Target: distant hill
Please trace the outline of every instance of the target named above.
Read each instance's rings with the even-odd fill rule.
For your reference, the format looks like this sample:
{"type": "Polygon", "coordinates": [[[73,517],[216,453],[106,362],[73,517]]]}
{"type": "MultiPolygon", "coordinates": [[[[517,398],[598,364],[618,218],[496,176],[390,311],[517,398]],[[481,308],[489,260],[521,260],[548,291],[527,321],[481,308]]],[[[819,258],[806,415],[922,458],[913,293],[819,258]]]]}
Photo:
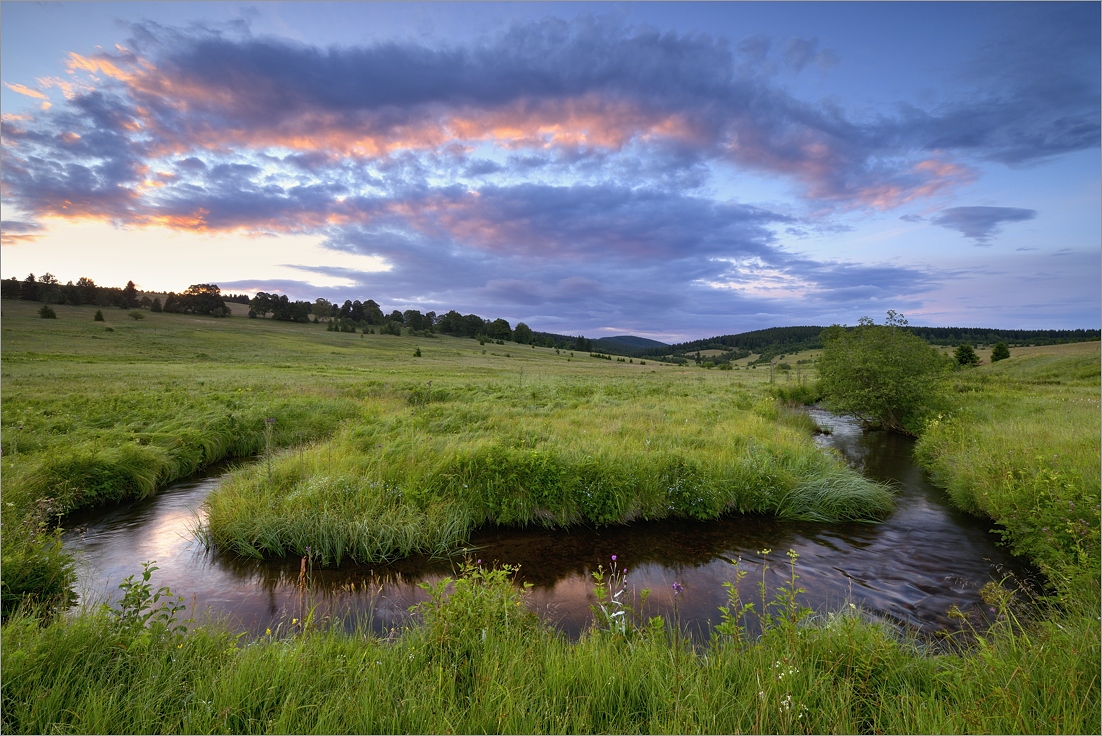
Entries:
{"type": "Polygon", "coordinates": [[[651,339],[629,335],[623,335],[592,339],[592,350],[599,352],[631,356],[640,355],[647,351],[657,349],[669,349],[670,345],[651,339]]]}
{"type": "MultiPolygon", "coordinates": [[[[641,354],[648,356],[671,356],[675,362],[682,362],[701,350],[723,350],[726,354],[709,358],[717,364],[743,358],[753,354],[759,354],[758,362],[767,362],[777,356],[823,347],[819,335],[825,328],[821,326],[795,326],[771,328],[680,343],[665,347],[655,347],[644,350],[641,354]]],[[[933,327],[910,326],[903,328],[934,345],[956,345],[968,343],[974,346],[1005,342],[1010,346],[1044,345],[1099,340],[1102,334],[1099,330],[1006,330],[985,328],[933,327]]]]}

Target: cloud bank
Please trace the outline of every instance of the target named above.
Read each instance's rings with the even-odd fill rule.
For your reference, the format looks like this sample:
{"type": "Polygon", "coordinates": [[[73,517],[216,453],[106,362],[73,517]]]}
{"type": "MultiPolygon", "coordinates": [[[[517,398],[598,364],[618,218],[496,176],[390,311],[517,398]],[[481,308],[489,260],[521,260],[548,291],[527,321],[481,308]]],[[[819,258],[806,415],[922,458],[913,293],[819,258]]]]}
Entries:
{"type": "MultiPolygon", "coordinates": [[[[1056,66],[928,110],[910,106],[858,116],[830,102],[797,99],[776,80],[777,63],[792,74],[813,66],[826,73],[839,59],[816,39],[746,39],[737,44],[703,34],[682,34],[586,18],[515,25],[481,41],[452,46],[393,41],[358,47],[320,47],[226,30],[135,25],[128,45],[92,54],[71,53],[65,102],[32,115],[6,116],[2,122],[4,203],[23,219],[4,223],[5,238],[32,238],[50,217],[195,231],[320,235],[330,248],[381,257],[392,267],[383,274],[306,266],[356,283],[378,301],[415,303],[599,328],[601,324],[637,325],[716,314],[773,315],[785,301],[842,302],[855,309],[908,301],[952,275],[931,269],[836,262],[789,250],[778,232],[804,232],[800,217],[714,196],[708,182],[715,168],[777,178],[790,185],[810,212],[882,211],[949,192],[975,180],[977,160],[1022,164],[1098,145],[1098,93],[1079,72],[1056,66]]],[[[1034,217],[1032,209],[960,207],[945,210],[933,221],[986,245],[1002,224],[1034,217]]],[[[41,81],[41,90],[8,86],[32,97],[62,82],[41,81]]],[[[303,282],[301,297],[318,292],[303,282]]]]}

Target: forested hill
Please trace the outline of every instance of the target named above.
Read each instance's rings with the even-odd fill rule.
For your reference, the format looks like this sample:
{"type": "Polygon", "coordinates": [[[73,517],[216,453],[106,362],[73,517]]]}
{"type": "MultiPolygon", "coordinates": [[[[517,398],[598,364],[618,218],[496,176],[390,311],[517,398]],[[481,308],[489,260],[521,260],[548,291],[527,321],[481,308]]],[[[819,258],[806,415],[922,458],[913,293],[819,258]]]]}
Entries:
{"type": "MultiPolygon", "coordinates": [[[[743,357],[752,353],[760,354],[763,358],[823,347],[819,335],[825,328],[821,326],[796,326],[772,328],[731,335],[727,335],[675,344],[666,348],[653,348],[645,350],[642,354],[657,356],[666,355],[681,356],[692,355],[697,351],[717,349],[743,357]]],[[[1011,346],[1041,345],[1099,340],[1102,335],[1099,330],[1011,330],[983,328],[937,327],[909,326],[905,329],[932,344],[955,346],[965,342],[975,346],[1004,342],[1011,346]]]]}

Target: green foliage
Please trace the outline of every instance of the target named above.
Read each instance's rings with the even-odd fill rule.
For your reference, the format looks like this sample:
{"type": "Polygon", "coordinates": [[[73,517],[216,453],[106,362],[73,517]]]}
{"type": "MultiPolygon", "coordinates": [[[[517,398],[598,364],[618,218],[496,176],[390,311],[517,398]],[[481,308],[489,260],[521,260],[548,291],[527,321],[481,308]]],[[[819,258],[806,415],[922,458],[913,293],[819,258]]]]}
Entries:
{"type": "Polygon", "coordinates": [[[93,318],[93,321],[101,322],[105,322],[104,316],[101,309],[97,309],[93,318]]]}
{"type": "Polygon", "coordinates": [[[1099,506],[1102,446],[1098,394],[1101,362],[1097,348],[1088,343],[1071,350],[1017,357],[960,376],[955,410],[932,417],[916,448],[915,457],[945,487],[954,503],[968,512],[989,517],[1000,524],[1005,539],[1016,553],[1026,555],[1056,584],[1066,586],[1084,570],[1098,570],[1102,556],[1099,506]]]}
{"type": "Polygon", "coordinates": [[[76,601],[72,588],[76,581],[73,559],[63,551],[59,530],[51,530],[41,514],[21,521],[15,513],[6,512],[4,521],[5,531],[0,540],[0,568],[2,572],[0,583],[0,614],[5,621],[21,606],[47,614],[67,608],[76,601]]]}
{"type": "Polygon", "coordinates": [[[133,575],[126,577],[118,587],[124,592],[116,608],[104,607],[114,619],[118,628],[130,637],[142,637],[147,639],[173,638],[185,633],[188,628],[177,620],[177,615],[185,610],[182,597],[173,595],[168,587],[161,587],[154,593],[150,580],[153,572],[158,569],[153,561],[142,562],[141,582],[135,581],[133,575]]]}
{"type": "Polygon", "coordinates": [[[37,312],[39,317],[45,319],[58,319],[55,310],[50,306],[45,304],[37,312]]]}
{"type": "Polygon", "coordinates": [[[413,356],[416,357],[422,357],[422,353],[420,348],[418,347],[414,349],[413,356]]]}
{"type": "Polygon", "coordinates": [[[136,321],[139,320],[145,319],[145,315],[142,311],[138,310],[133,310],[129,312],[129,316],[136,321]]]}
{"type": "Polygon", "coordinates": [[[1005,342],[998,342],[993,346],[991,356],[991,362],[994,363],[1009,358],[1010,354],[1009,348],[1005,342]]]}
{"type": "Polygon", "coordinates": [[[821,389],[828,407],[837,412],[854,416],[867,425],[876,425],[888,430],[914,435],[920,431],[927,415],[936,408],[941,377],[948,368],[948,362],[938,351],[904,330],[906,319],[890,310],[884,325],[875,325],[869,318],[862,318],[857,327],[850,329],[835,325],[823,332],[823,352],[818,365],[821,389]]]}
{"type": "Polygon", "coordinates": [[[966,367],[970,367],[978,364],[980,359],[971,345],[967,343],[961,343],[954,352],[954,359],[959,366],[966,367]]]}

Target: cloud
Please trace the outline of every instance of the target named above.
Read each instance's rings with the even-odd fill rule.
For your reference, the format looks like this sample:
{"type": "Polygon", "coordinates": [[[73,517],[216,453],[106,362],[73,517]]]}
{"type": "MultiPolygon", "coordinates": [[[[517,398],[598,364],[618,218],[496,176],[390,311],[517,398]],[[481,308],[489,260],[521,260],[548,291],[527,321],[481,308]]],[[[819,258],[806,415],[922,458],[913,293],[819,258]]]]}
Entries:
{"type": "Polygon", "coordinates": [[[957,207],[944,210],[937,216],[931,219],[934,224],[961,232],[963,236],[974,240],[977,245],[989,245],[994,236],[1001,231],[1000,225],[1005,222],[1020,222],[1034,219],[1038,213],[1034,210],[1018,208],[981,206],[957,207]]]}
{"type": "Polygon", "coordinates": [[[4,245],[15,245],[24,242],[32,241],[38,237],[45,228],[41,225],[36,223],[13,220],[4,220],[0,225],[0,242],[4,245]]]}
{"type": "MultiPolygon", "coordinates": [[[[582,18],[517,24],[473,42],[452,45],[408,40],[325,48],[231,30],[136,25],[127,48],[70,56],[64,101],[49,110],[3,119],[3,201],[22,221],[91,219],[131,228],[321,236],[331,249],[377,257],[391,266],[386,273],[308,263],[300,266],[365,297],[518,318],[541,316],[586,328],[716,320],[734,315],[776,315],[827,303],[878,313],[884,303],[908,303],[953,275],[926,268],[855,264],[789,252],[778,233],[798,238],[842,228],[828,218],[803,219],[715,195],[716,172],[763,174],[789,182],[812,210],[889,209],[949,192],[977,177],[977,159],[1024,163],[1098,145],[1097,72],[1042,61],[1019,76],[976,69],[977,91],[932,107],[905,106],[860,117],[836,102],[802,100],[777,81],[782,68],[793,74],[830,67],[835,57],[815,39],[725,39],[582,18]]],[[[986,245],[1002,225],[1036,216],[1031,209],[962,207],[943,210],[933,221],[986,245]]],[[[33,237],[35,231],[16,232],[5,226],[5,238],[33,237]]]]}
{"type": "Polygon", "coordinates": [[[700,34],[666,33],[585,18],[570,23],[553,19],[513,26],[482,42],[451,46],[392,41],[357,47],[319,47],[242,34],[138,25],[130,48],[70,57],[70,70],[98,80],[96,90],[73,92],[66,109],[5,130],[5,181],[12,201],[33,212],[140,222],[161,204],[142,189],[142,165],[162,168],[165,161],[208,163],[225,156],[278,158],[299,177],[326,177],[350,161],[386,167],[391,159],[412,156],[434,172],[448,159],[455,174],[490,181],[522,176],[535,165],[559,176],[637,175],[667,186],[702,186],[709,164],[722,163],[787,178],[812,202],[832,206],[889,209],[959,187],[977,175],[954,151],[1019,162],[1098,144],[1097,109],[1074,83],[1065,94],[1048,93],[1040,105],[1035,72],[1027,85],[931,110],[903,107],[897,116],[860,120],[828,102],[802,102],[737,59],[764,60],[775,46],[792,71],[829,64],[831,56],[813,39],[790,39],[779,45],[758,37],[741,42],[736,54],[727,41],[700,34]],[[475,152],[488,147],[506,155],[488,159],[475,152]]]}

